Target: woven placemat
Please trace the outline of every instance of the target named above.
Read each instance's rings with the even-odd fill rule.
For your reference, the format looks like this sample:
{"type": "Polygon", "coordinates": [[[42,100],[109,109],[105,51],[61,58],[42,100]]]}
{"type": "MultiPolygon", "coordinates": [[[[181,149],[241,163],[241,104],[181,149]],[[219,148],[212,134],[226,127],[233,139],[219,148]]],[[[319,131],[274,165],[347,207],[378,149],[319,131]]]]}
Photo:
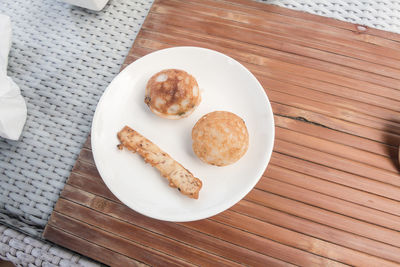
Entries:
{"type": "Polygon", "coordinates": [[[20,141],[14,142],[0,139],[0,212],[8,214],[32,226],[42,229],[46,223],[56,201],[84,141],[90,129],[91,121],[98,99],[111,80],[118,72],[151,5],[151,0],[135,1],[113,0],[100,12],[94,12],[57,1],[51,0],[20,1],[10,0],[1,0],[0,5],[0,12],[7,14],[12,18],[13,34],[13,42],[9,62],[9,73],[20,87],[27,103],[28,111],[28,118],[20,141]]]}
{"type": "Polygon", "coordinates": [[[33,238],[14,230],[7,228],[6,226],[0,225],[0,238],[1,242],[0,249],[0,258],[9,261],[18,266],[44,266],[48,267],[57,266],[78,266],[91,267],[100,266],[102,265],[78,254],[59,247],[53,244],[46,242],[39,241],[33,238]]]}

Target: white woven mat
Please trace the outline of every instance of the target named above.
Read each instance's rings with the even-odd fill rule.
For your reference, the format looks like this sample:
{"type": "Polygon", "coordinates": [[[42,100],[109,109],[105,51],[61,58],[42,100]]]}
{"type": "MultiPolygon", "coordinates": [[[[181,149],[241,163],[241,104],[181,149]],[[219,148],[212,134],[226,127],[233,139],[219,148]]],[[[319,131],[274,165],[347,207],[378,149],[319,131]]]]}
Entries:
{"type": "MultiPolygon", "coordinates": [[[[79,8],[54,0],[0,0],[0,13],[8,14],[12,18],[13,26],[13,41],[9,61],[9,73],[20,87],[28,105],[28,118],[20,142],[12,142],[0,138],[0,214],[0,222],[15,226],[28,234],[39,236],[49,217],[73,165],[89,132],[91,121],[98,99],[108,84],[117,73],[151,5],[152,0],[111,0],[102,12],[93,12],[79,8]]],[[[371,1],[344,0],[312,1],[301,0],[261,1],[381,29],[400,33],[400,1],[389,0],[371,1]]],[[[8,237],[4,237],[8,228],[0,228],[3,238],[0,243],[0,258],[4,256],[5,250],[11,258],[18,250],[12,250],[8,237]]],[[[18,241],[22,251],[27,248],[27,244],[18,241]]],[[[32,255],[32,249],[21,256],[32,255]]],[[[26,235],[22,235],[17,238],[25,240],[26,235]]]]}
{"type": "Polygon", "coordinates": [[[0,226],[0,258],[13,262],[16,266],[44,266],[48,267],[57,266],[72,266],[97,267],[101,265],[77,254],[50,244],[42,242],[1,225],[0,226]]]}
{"type": "Polygon", "coordinates": [[[92,118],[97,102],[107,85],[118,72],[153,1],[112,0],[102,12],[93,12],[66,4],[55,0],[0,0],[0,13],[8,14],[12,18],[13,28],[13,41],[9,61],[9,73],[20,87],[28,108],[28,117],[20,142],[0,140],[0,212],[12,215],[29,224],[43,228],[61,191],[83,143],[89,132],[92,118]]]}

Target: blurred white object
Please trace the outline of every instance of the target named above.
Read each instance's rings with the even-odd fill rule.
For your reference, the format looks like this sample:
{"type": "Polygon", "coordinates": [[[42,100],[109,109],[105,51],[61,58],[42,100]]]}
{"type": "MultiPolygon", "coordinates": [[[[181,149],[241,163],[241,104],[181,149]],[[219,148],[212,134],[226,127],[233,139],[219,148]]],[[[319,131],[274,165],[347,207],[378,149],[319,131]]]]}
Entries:
{"type": "Polygon", "coordinates": [[[97,11],[99,11],[104,8],[104,7],[109,0],[61,0],[67,3],[85,8],[97,11]]]}
{"type": "Polygon", "coordinates": [[[0,14],[0,136],[12,140],[18,140],[20,136],[27,117],[27,111],[26,104],[20,93],[20,89],[16,83],[9,77],[7,75],[8,56],[11,45],[11,21],[8,16],[0,14]]]}

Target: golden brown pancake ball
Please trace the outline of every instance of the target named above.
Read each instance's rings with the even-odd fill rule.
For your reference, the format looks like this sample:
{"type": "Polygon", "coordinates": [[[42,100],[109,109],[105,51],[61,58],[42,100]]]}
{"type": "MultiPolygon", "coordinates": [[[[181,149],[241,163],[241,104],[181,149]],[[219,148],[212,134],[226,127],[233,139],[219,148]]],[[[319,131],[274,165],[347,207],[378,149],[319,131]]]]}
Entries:
{"type": "Polygon", "coordinates": [[[193,76],[182,70],[172,69],[167,69],[159,72],[152,76],[148,82],[146,87],[145,98],[145,102],[149,107],[152,112],[161,117],[171,119],[179,119],[190,115],[199,104],[201,100],[200,91],[196,80],[193,76]]]}
{"type": "Polygon", "coordinates": [[[202,116],[192,129],[192,146],[195,153],[200,159],[207,163],[218,166],[225,166],[233,163],[239,160],[247,151],[249,142],[249,135],[244,121],[238,116],[233,113],[225,111],[215,111],[202,116]]]}

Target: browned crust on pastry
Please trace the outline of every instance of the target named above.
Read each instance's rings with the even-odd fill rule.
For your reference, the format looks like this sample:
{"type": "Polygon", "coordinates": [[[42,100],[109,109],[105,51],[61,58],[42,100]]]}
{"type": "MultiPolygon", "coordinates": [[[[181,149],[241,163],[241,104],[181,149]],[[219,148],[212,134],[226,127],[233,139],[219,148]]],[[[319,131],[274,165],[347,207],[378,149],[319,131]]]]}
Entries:
{"type": "Polygon", "coordinates": [[[204,115],[195,125],[192,130],[192,148],[196,155],[202,160],[207,163],[218,166],[224,166],[232,164],[240,159],[247,151],[249,143],[249,137],[246,125],[240,117],[233,113],[225,111],[216,111],[204,115]]]}
{"type": "Polygon", "coordinates": [[[156,145],[136,131],[127,126],[125,126],[117,135],[120,142],[117,148],[121,149],[124,147],[133,152],[137,152],[147,162],[160,171],[160,173],[163,177],[167,178],[171,187],[175,187],[183,194],[191,198],[198,199],[200,190],[202,186],[201,180],[193,176],[193,174],[176,161],[173,158],[163,151],[156,145]]]}
{"type": "Polygon", "coordinates": [[[145,99],[144,101],[149,107],[152,112],[161,117],[171,119],[178,119],[189,116],[200,103],[201,99],[199,88],[196,80],[193,76],[182,70],[174,69],[166,69],[155,74],[150,78],[146,86],[145,99]]]}

